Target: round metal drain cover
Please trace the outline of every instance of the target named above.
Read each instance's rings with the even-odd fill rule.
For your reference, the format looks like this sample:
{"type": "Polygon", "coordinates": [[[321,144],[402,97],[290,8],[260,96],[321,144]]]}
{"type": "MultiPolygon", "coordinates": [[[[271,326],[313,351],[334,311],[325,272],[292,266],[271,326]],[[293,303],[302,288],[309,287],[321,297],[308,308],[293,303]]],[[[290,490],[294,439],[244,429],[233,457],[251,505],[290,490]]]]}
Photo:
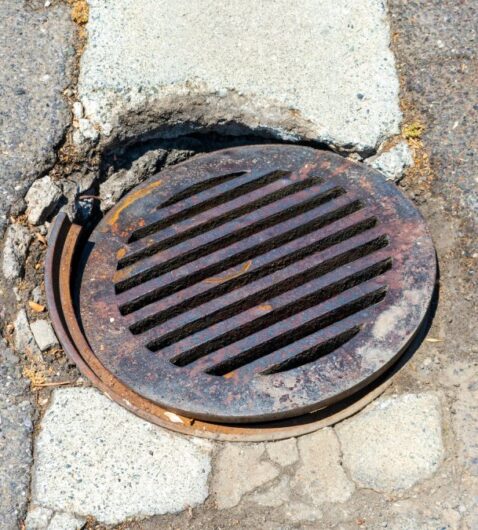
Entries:
{"type": "Polygon", "coordinates": [[[95,229],[84,248],[77,309],[85,336],[99,362],[125,385],[144,398],[187,417],[230,423],[266,421],[295,416],[332,404],[365,386],[386,370],[410,342],[428,309],[435,281],[435,255],[430,236],[419,213],[405,197],[379,173],[330,153],[302,147],[273,145],[236,148],[200,156],[159,173],[135,189],[115,206],[95,229]]]}

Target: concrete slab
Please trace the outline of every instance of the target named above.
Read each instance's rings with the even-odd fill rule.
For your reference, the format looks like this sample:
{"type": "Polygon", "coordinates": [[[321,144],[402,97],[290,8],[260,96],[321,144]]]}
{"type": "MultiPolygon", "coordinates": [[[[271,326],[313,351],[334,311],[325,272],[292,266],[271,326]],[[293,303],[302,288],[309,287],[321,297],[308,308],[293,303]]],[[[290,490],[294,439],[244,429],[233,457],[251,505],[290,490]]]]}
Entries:
{"type": "Polygon", "coordinates": [[[429,477],[438,469],[444,455],[441,428],[441,415],[439,398],[433,394],[406,394],[381,398],[370,405],[363,411],[350,419],[337,425],[335,429],[339,438],[343,455],[343,465],[349,472],[352,478],[359,486],[381,491],[391,491],[409,488],[416,483],[429,477]]]}
{"type": "Polygon", "coordinates": [[[219,3],[213,0],[127,0],[117,1],[89,0],[90,16],[88,26],[88,41],[81,63],[79,93],[86,117],[106,135],[123,138],[140,134],[174,136],[195,130],[217,130],[231,134],[249,132],[278,138],[315,140],[338,148],[370,153],[385,138],[398,132],[401,116],[398,103],[398,84],[393,56],[389,48],[389,29],[383,0],[337,1],[321,0],[224,0],[219,3]]]}
{"type": "Polygon", "coordinates": [[[314,506],[329,502],[345,502],[351,497],[355,489],[354,484],[350,481],[341,465],[340,445],[333,428],[326,428],[298,439],[298,446],[301,462],[292,480],[292,487],[296,493],[304,497],[314,506]]]}
{"type": "Polygon", "coordinates": [[[212,490],[216,506],[220,509],[230,508],[238,505],[244,495],[269,482],[276,478],[280,473],[279,469],[269,462],[263,460],[265,452],[265,444],[248,445],[244,444],[228,444],[223,447],[216,460],[215,471],[212,481],[212,490]]]}
{"type": "Polygon", "coordinates": [[[210,470],[210,443],[203,441],[171,434],[136,417],[92,388],[67,388],[54,390],[51,403],[41,423],[41,429],[35,444],[36,455],[34,466],[32,489],[32,502],[50,509],[86,517],[90,514],[102,523],[116,524],[129,517],[140,518],[160,514],[177,512],[202,503],[208,495],[207,481],[210,470]]]}

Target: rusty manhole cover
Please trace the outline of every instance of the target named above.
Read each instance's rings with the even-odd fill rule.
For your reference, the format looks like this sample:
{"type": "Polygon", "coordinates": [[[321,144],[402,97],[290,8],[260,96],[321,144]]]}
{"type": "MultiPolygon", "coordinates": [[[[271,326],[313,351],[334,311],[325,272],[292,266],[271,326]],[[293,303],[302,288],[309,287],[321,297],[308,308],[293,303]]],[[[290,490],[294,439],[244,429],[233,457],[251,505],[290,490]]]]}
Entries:
{"type": "MultiPolygon", "coordinates": [[[[330,153],[303,147],[274,145],[234,148],[200,156],[159,173],[129,193],[102,220],[84,245],[76,272],[76,317],[80,323],[76,341],[90,352],[89,368],[96,376],[104,369],[101,379],[106,387],[121,387],[147,403],[190,418],[232,424],[270,421],[293,417],[328,406],[360,390],[386,371],[412,340],[429,307],[435,280],[435,252],[423,219],[411,203],[376,171],[330,153]]],[[[56,275],[54,260],[73,261],[73,248],[65,247],[60,254],[50,256],[51,275],[56,275]]],[[[62,311],[73,315],[58,292],[50,297],[50,306],[63,303],[62,311]]],[[[73,333],[56,329],[62,337],[73,333]]]]}

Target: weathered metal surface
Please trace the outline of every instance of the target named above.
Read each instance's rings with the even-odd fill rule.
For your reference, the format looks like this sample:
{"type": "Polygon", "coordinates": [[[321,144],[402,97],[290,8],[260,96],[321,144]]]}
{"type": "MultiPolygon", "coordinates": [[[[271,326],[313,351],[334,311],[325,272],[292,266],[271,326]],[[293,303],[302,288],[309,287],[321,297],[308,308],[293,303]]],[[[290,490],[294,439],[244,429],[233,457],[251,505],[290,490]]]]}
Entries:
{"type": "Polygon", "coordinates": [[[232,149],[198,157],[160,173],[130,193],[100,223],[87,242],[82,261],[77,312],[87,341],[99,363],[127,388],[153,404],[193,418],[232,423],[268,421],[300,415],[327,406],[359,390],[383,373],[411,341],[429,306],[435,279],[435,252],[423,221],[411,203],[374,171],[333,154],[295,146],[263,146],[232,149]]]}
{"type": "Polygon", "coordinates": [[[381,377],[349,398],[338,403],[315,412],[285,420],[251,424],[222,424],[202,421],[176,415],[137,394],[102,366],[90,348],[82,333],[75,313],[70,286],[75,273],[74,263],[82,227],[70,223],[66,214],[61,213],[57,217],[51,232],[50,237],[45,270],[46,274],[45,280],[48,305],[53,324],[67,355],[77,366],[83,375],[89,379],[97,388],[123,406],[139,416],[158,425],[180,433],[226,441],[252,441],[278,440],[294,436],[299,436],[336,423],[359,411],[384,391],[392,381],[392,377],[401,367],[396,364],[381,377]]]}

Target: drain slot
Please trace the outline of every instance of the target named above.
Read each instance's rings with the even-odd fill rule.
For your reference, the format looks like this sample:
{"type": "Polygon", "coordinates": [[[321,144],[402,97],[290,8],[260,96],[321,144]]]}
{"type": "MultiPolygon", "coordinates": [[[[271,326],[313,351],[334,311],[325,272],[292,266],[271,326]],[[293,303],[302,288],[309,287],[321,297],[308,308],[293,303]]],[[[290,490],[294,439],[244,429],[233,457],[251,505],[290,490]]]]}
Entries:
{"type": "MultiPolygon", "coordinates": [[[[233,329],[202,345],[172,359],[172,363],[178,366],[185,366],[205,356],[219,348],[230,345],[240,339],[261,331],[268,330],[273,325],[288,318],[303,312],[328,300],[356,286],[384,273],[391,268],[391,260],[387,259],[365,270],[297,299],[293,300],[293,293],[291,293],[292,301],[281,308],[277,309],[242,326],[234,326],[233,329]]],[[[146,346],[152,351],[158,351],[161,347],[161,340],[151,342],[146,346]]],[[[172,340],[169,345],[175,344],[176,340],[172,340]]],[[[191,342],[197,342],[199,339],[192,339],[191,342]]]]}
{"type": "MultiPolygon", "coordinates": [[[[187,230],[177,235],[163,238],[157,243],[149,244],[146,248],[128,255],[118,261],[118,270],[120,270],[160,251],[184,242],[199,234],[204,233],[233,220],[241,216],[254,211],[288,196],[309,188],[318,184],[317,179],[309,179],[289,185],[277,191],[268,194],[256,200],[210,220],[194,227],[190,228],[191,222],[187,223],[187,230]]],[[[331,190],[331,198],[335,198],[344,193],[344,190],[331,190]]],[[[180,231],[180,227],[175,225],[175,231],[180,231]]],[[[159,238],[157,233],[154,238],[159,238]]]]}
{"type": "MultiPolygon", "coordinates": [[[[335,258],[319,264],[300,273],[292,275],[281,281],[270,280],[271,286],[256,293],[240,299],[236,302],[226,307],[222,307],[206,317],[189,323],[179,330],[172,332],[171,336],[178,337],[196,331],[232,316],[237,313],[265,303],[270,298],[294,289],[310,281],[326,274],[353,261],[366,256],[388,245],[388,239],[385,235],[370,242],[353,249],[335,258]]],[[[130,326],[130,331],[134,334],[144,333],[168,319],[161,313],[139,321],[130,326]]],[[[162,339],[166,345],[170,335],[162,328],[162,339]]],[[[172,307],[170,314],[177,314],[172,307]]],[[[249,286],[250,282],[242,285],[249,286]]],[[[203,308],[202,313],[207,309],[203,308]]]]}
{"type": "MultiPolygon", "coordinates": [[[[375,227],[377,222],[375,218],[368,218],[361,222],[354,224],[350,227],[319,240],[314,243],[288,253],[286,248],[278,259],[267,259],[267,253],[264,259],[265,264],[258,267],[254,270],[245,272],[213,287],[205,282],[189,286],[189,298],[178,304],[166,297],[157,297],[158,293],[153,291],[149,297],[144,297],[119,308],[125,315],[138,311],[144,307],[160,300],[165,300],[164,309],[153,316],[147,321],[158,325],[175,316],[244,286],[248,284],[266,277],[316,253],[321,252],[351,238],[366,232],[375,227]],[[199,290],[200,294],[194,294],[199,290]]],[[[345,257],[337,256],[320,265],[321,272],[324,274],[341,263],[342,258],[346,264],[345,257]]],[[[350,251],[355,255],[361,251],[360,246],[350,251]]],[[[271,252],[273,258],[278,252],[271,252]]],[[[385,245],[385,235],[383,241],[385,245]]]]}
{"type": "MultiPolygon", "coordinates": [[[[229,189],[225,192],[197,204],[189,208],[167,217],[149,225],[141,228],[134,231],[128,241],[129,244],[170,225],[187,219],[202,212],[230,201],[242,195],[244,195],[261,188],[273,182],[290,176],[290,172],[284,171],[275,171],[266,174],[245,184],[239,186],[233,190],[229,189]]],[[[181,199],[175,198],[172,203],[172,205],[179,203],[181,199]]],[[[242,176],[246,173],[237,173],[236,176],[242,176]]],[[[318,184],[321,179],[314,179],[318,184]]],[[[158,208],[164,208],[164,206],[158,208]]]]}

